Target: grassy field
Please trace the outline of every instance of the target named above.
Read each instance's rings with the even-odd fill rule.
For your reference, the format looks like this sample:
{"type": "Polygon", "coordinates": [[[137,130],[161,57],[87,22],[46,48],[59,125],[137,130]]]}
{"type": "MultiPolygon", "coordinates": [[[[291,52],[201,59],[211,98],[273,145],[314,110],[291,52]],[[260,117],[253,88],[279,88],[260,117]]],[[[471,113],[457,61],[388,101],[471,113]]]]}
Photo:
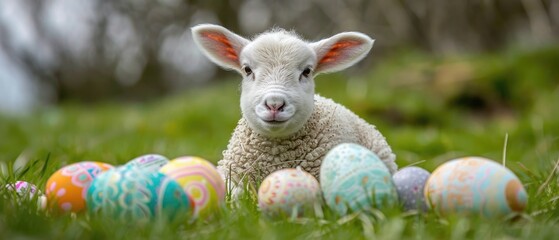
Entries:
{"type": "MultiPolygon", "coordinates": [[[[393,147],[400,167],[415,164],[431,171],[444,162],[462,156],[482,156],[502,162],[520,178],[529,194],[529,205],[525,214],[512,220],[501,220],[454,216],[443,218],[432,213],[420,214],[391,209],[355,214],[340,218],[325,208],[323,216],[293,220],[271,220],[261,217],[254,200],[247,197],[236,209],[229,205],[213,220],[196,222],[192,224],[155,222],[148,226],[139,226],[91,217],[85,214],[53,216],[39,210],[34,202],[14,203],[13,194],[0,199],[0,238],[51,239],[71,238],[75,239],[202,238],[216,239],[220,238],[305,239],[313,238],[346,239],[374,238],[395,239],[555,239],[559,236],[558,179],[554,167],[559,158],[559,47],[525,51],[508,51],[494,54],[448,57],[434,57],[412,52],[386,59],[372,71],[346,79],[348,73],[320,76],[316,80],[318,93],[344,104],[381,130],[393,147]]],[[[0,117],[0,167],[3,183],[24,180],[37,184],[43,190],[48,177],[59,168],[70,163],[87,160],[101,161],[116,165],[123,164],[137,156],[148,153],[158,153],[171,158],[186,155],[198,155],[215,163],[219,160],[239,117],[238,80],[232,80],[147,103],[129,104],[109,102],[89,106],[64,102],[60,107],[45,109],[25,118],[0,117]]]]}

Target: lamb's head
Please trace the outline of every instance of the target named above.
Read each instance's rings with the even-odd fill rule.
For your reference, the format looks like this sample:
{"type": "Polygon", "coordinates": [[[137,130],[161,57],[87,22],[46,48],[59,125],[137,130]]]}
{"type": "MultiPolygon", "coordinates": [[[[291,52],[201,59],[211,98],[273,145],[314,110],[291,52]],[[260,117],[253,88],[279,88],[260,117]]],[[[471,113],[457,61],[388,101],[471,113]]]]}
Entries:
{"type": "Polygon", "coordinates": [[[235,70],[243,76],[241,96],[241,109],[244,117],[251,128],[258,133],[270,137],[284,137],[292,135],[301,129],[312,114],[314,103],[314,82],[313,77],[317,74],[342,70],[354,64],[366,56],[374,41],[364,34],[353,32],[341,33],[320,41],[311,43],[303,40],[294,33],[279,29],[275,29],[259,35],[252,40],[246,39],[220,26],[204,24],[192,28],[193,37],[198,46],[202,49],[206,56],[221,67],[235,70]]]}

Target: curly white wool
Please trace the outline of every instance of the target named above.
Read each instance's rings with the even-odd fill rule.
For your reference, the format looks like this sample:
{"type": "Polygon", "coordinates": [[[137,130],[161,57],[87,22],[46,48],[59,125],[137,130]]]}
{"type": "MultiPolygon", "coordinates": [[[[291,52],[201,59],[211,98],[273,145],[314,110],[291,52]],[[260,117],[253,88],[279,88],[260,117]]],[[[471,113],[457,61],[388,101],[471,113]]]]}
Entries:
{"type": "Polygon", "coordinates": [[[315,94],[315,108],[310,118],[300,131],[294,135],[287,138],[269,138],[254,132],[247,124],[244,118],[239,121],[227,148],[223,153],[223,159],[218,162],[218,171],[226,178],[231,177],[232,183],[249,182],[261,182],[266,176],[275,171],[286,168],[293,168],[298,166],[310,173],[318,179],[319,171],[322,160],[329,150],[341,143],[357,143],[375,152],[393,174],[397,169],[394,154],[383,136],[374,126],[367,123],[345,107],[328,99],[315,94]]]}

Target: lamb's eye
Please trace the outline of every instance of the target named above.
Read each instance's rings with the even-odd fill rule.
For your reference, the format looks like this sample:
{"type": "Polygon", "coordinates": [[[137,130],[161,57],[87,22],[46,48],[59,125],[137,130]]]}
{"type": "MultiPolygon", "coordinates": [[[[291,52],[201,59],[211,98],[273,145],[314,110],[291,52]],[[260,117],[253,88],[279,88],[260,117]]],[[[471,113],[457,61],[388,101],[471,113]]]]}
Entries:
{"type": "Polygon", "coordinates": [[[253,73],[251,68],[247,66],[246,65],[243,69],[246,75],[248,76],[252,74],[253,73]]]}
{"type": "Polygon", "coordinates": [[[301,74],[302,77],[308,78],[312,71],[308,66],[307,68],[305,68],[301,74]]]}

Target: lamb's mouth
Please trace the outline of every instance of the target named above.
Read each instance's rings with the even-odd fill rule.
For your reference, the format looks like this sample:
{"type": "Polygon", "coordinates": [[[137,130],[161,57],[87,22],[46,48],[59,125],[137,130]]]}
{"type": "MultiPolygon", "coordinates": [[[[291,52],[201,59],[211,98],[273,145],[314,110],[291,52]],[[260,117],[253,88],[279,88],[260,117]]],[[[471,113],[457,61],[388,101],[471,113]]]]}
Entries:
{"type": "Polygon", "coordinates": [[[281,125],[287,122],[289,120],[278,121],[280,120],[272,120],[266,121],[268,120],[263,120],[266,124],[273,125],[281,125]]]}

